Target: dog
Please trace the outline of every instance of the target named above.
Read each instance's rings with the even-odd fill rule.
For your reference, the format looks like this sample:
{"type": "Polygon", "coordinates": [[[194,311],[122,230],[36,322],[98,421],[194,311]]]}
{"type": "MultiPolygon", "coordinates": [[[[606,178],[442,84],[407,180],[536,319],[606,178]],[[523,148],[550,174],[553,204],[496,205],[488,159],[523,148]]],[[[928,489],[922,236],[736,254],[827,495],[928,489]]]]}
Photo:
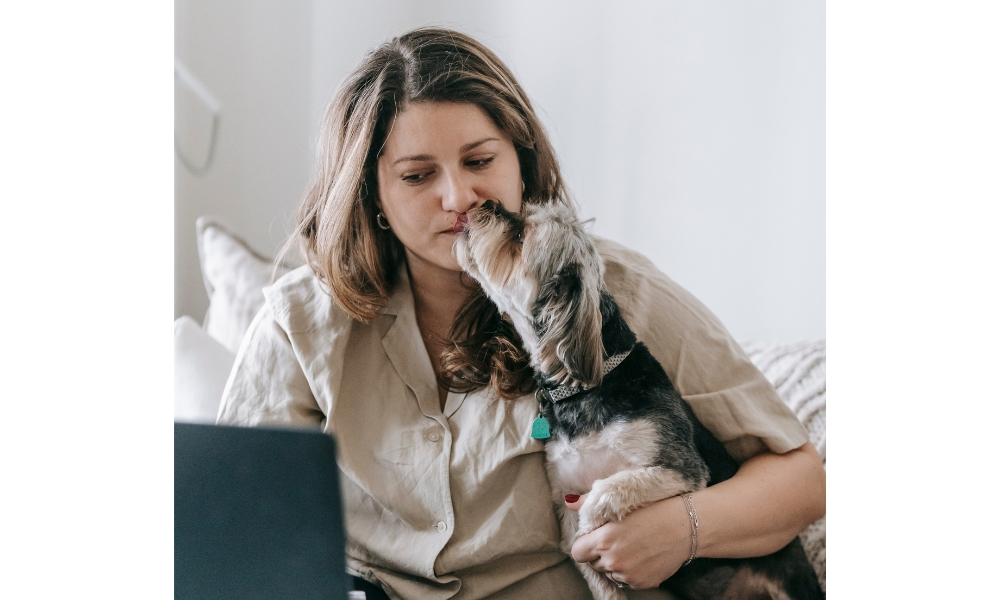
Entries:
{"type": "MultiPolygon", "coordinates": [[[[654,357],[628,326],[603,281],[603,260],[571,207],[551,203],[525,204],[521,213],[508,212],[498,202],[488,201],[458,219],[462,226],[455,244],[456,257],[463,270],[476,280],[520,335],[535,374],[542,418],[548,422],[551,437],[546,442],[547,470],[562,531],[563,550],[568,553],[578,537],[654,501],[699,490],[734,476],[738,466],[721,444],[697,419],[654,357]],[[565,507],[565,494],[590,493],[578,514],[565,507]]],[[[792,543],[771,556],[747,559],[696,558],[660,586],[691,600],[712,598],[809,600],[826,597],[797,537],[792,543]]],[[[597,600],[624,600],[622,584],[585,564],[576,563],[597,600]]]]}

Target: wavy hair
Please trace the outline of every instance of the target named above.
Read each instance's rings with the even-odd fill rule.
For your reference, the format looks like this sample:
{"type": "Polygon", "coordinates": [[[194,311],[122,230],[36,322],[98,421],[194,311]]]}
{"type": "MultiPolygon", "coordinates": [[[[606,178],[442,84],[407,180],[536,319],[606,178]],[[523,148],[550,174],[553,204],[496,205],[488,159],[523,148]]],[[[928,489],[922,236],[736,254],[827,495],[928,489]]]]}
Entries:
{"type": "MultiPolygon", "coordinates": [[[[526,95],[510,71],[495,54],[474,39],[459,32],[438,28],[418,28],[374,48],[336,90],[322,122],[317,169],[300,209],[297,228],[285,251],[297,241],[309,265],[339,306],[355,319],[368,323],[383,309],[405,263],[402,245],[391,231],[380,229],[376,223],[378,193],[377,163],[394,117],[413,102],[449,102],[475,104],[514,142],[524,186],[523,203],[550,201],[571,204],[553,149],[526,95]]],[[[442,363],[441,384],[454,391],[469,391],[490,385],[505,399],[519,396],[533,388],[528,358],[515,331],[475,284],[452,329],[442,363]]]]}

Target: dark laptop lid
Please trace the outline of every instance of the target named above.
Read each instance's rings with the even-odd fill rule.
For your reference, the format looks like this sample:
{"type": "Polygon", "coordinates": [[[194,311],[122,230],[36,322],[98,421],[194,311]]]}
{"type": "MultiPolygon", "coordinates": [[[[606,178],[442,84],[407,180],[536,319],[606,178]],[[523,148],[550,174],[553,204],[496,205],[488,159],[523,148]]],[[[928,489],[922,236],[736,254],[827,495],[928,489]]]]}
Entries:
{"type": "Polygon", "coordinates": [[[175,423],[175,599],[347,599],[349,583],[345,570],[343,521],[333,438],[320,432],[175,423]]]}

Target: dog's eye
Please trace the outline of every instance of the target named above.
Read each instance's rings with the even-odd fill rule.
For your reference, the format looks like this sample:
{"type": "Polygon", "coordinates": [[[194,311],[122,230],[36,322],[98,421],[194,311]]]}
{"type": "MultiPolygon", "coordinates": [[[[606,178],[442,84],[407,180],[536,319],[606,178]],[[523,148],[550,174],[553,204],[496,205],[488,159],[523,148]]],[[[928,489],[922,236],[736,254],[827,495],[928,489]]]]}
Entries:
{"type": "Polygon", "coordinates": [[[523,241],[524,234],[523,230],[519,230],[516,234],[515,237],[515,241],[520,244],[524,242],[523,241]]]}

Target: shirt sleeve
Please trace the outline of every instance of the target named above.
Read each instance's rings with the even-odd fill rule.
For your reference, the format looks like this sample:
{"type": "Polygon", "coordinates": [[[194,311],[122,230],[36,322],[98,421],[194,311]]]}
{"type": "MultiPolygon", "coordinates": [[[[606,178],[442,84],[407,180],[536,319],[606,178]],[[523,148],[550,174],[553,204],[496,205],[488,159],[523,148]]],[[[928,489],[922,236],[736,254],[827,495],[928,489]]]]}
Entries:
{"type": "Polygon", "coordinates": [[[697,417],[725,446],[730,455],[741,462],[766,449],[776,453],[783,453],[799,447],[809,441],[804,427],[780,398],[772,385],[754,365],[718,319],[703,304],[657,269],[653,263],[639,254],[606,240],[598,245],[605,257],[606,283],[632,329],[662,365],[677,390],[689,404],[697,417]]]}
{"type": "Polygon", "coordinates": [[[287,334],[275,320],[270,305],[266,303],[251,324],[243,340],[224,391],[217,419],[218,424],[249,426],[267,425],[309,428],[317,428],[323,426],[324,416],[316,401],[287,334]]]}

